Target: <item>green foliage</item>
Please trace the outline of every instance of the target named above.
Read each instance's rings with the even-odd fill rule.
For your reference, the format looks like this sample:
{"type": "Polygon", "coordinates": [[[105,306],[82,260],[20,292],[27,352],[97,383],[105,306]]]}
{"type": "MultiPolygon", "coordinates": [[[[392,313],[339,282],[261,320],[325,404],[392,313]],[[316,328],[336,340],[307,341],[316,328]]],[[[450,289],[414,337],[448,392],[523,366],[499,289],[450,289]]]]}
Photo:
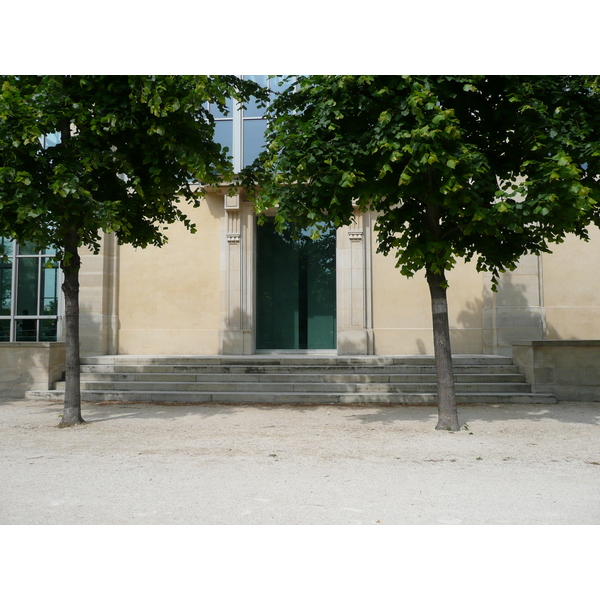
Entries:
{"type": "Polygon", "coordinates": [[[478,269],[491,271],[495,281],[501,271],[514,268],[522,254],[546,252],[550,242],[561,242],[568,232],[586,239],[589,222],[600,222],[597,209],[600,198],[600,112],[598,79],[586,77],[454,76],[425,77],[381,76],[314,76],[298,78],[298,85],[285,91],[271,104],[268,148],[247,173],[246,184],[260,186],[254,197],[260,210],[277,205],[279,226],[304,226],[323,220],[339,225],[350,223],[354,205],[377,212],[378,250],[386,254],[394,251],[400,271],[409,277],[423,268],[441,275],[453,266],[457,257],[476,260],[478,269]]]}
{"type": "Polygon", "coordinates": [[[232,95],[245,102],[254,94],[262,98],[265,94],[254,83],[229,76],[1,76],[0,81],[0,234],[42,247],[53,245],[57,247],[59,259],[65,259],[65,240],[72,231],[77,231],[78,244],[98,250],[100,231],[115,232],[120,242],[137,246],[162,245],[165,240],[162,225],[182,221],[193,231],[193,226],[179,206],[180,199],[194,206],[198,205],[202,192],[197,183],[215,184],[232,177],[232,168],[222,147],[213,141],[214,121],[207,109],[207,103],[213,103],[226,113],[226,98],[232,95]],[[41,136],[61,132],[61,142],[47,149],[41,145],[41,136]]]}

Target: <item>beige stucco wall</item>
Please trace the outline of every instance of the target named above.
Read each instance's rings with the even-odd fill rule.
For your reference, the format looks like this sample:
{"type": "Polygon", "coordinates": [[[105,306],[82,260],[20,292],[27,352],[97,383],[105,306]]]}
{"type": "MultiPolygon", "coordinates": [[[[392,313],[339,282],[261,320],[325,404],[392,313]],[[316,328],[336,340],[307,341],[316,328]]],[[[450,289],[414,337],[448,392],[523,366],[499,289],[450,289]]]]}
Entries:
{"type": "Polygon", "coordinates": [[[553,247],[553,253],[542,257],[543,265],[543,288],[546,322],[546,339],[600,339],[600,232],[596,227],[591,230],[590,242],[584,242],[574,236],[568,236],[564,243],[553,247]]]}
{"type": "MultiPolygon", "coordinates": [[[[243,228],[252,227],[252,220],[237,218],[238,212],[225,211],[222,196],[209,195],[199,208],[189,214],[199,227],[197,234],[190,234],[183,225],[176,224],[168,230],[169,242],[165,247],[139,250],[104,242],[100,256],[85,256],[82,274],[82,353],[109,353],[112,339],[119,354],[217,354],[223,351],[219,344],[220,329],[232,327],[223,320],[231,300],[231,283],[224,273],[225,250],[236,250],[237,244],[229,244],[229,237],[242,227],[242,239],[250,240],[242,250],[248,253],[243,292],[251,296],[253,271],[251,235],[243,228]]],[[[476,271],[474,264],[459,262],[449,274],[449,312],[453,352],[458,353],[497,353],[511,355],[513,341],[541,339],[600,339],[600,261],[600,232],[594,228],[589,245],[571,236],[550,255],[524,257],[516,270],[502,276],[497,294],[491,294],[489,276],[476,271]]],[[[403,277],[395,266],[395,259],[376,253],[375,236],[366,264],[372,264],[372,275],[360,292],[373,300],[363,303],[368,332],[372,321],[373,351],[377,354],[432,354],[433,348],[429,292],[422,272],[411,279],[403,277]]],[[[252,318],[241,324],[250,332],[252,318]]],[[[355,249],[359,242],[347,243],[355,249]]]]}
{"type": "MultiPolygon", "coordinates": [[[[376,253],[374,247],[373,260],[373,317],[375,348],[375,354],[433,354],[433,346],[431,306],[428,287],[423,273],[419,273],[410,279],[402,276],[399,270],[395,268],[395,258],[391,255],[386,257],[376,253]]],[[[474,265],[459,262],[448,275],[449,282],[448,299],[452,346],[455,353],[481,353],[483,345],[482,320],[483,288],[482,274],[476,272],[474,265]]]]}
{"type": "Polygon", "coordinates": [[[166,231],[169,241],[163,248],[135,249],[127,245],[120,248],[118,313],[119,317],[119,354],[218,354],[220,285],[220,219],[224,212],[222,198],[205,198],[199,209],[189,209],[189,216],[198,228],[196,234],[190,234],[182,224],[175,224],[166,231]]]}

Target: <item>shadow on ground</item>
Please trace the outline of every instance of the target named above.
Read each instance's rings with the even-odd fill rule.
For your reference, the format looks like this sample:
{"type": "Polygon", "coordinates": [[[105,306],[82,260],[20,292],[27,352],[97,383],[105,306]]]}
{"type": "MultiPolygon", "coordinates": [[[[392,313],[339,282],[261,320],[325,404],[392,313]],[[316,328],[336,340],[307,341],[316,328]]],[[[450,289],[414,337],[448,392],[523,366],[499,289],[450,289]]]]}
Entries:
{"type": "MultiPolygon", "coordinates": [[[[553,405],[514,404],[482,405],[464,405],[458,407],[459,422],[461,426],[465,423],[474,420],[486,422],[513,420],[540,421],[550,419],[566,423],[574,423],[596,425],[600,426],[600,403],[573,403],[561,402],[553,405]]],[[[365,423],[403,421],[421,421],[425,418],[422,412],[416,413],[410,409],[424,410],[429,408],[428,418],[437,418],[437,407],[381,407],[370,413],[357,415],[349,415],[349,418],[355,419],[365,423]]]]}
{"type": "MultiPolygon", "coordinates": [[[[265,412],[284,410],[305,413],[309,413],[319,410],[343,411],[347,413],[346,418],[366,424],[378,422],[421,422],[435,420],[437,416],[437,406],[384,406],[362,405],[294,405],[248,404],[244,405],[216,404],[168,405],[144,403],[109,403],[97,404],[83,402],[82,407],[83,418],[88,423],[107,421],[118,419],[150,419],[163,418],[172,422],[190,415],[195,415],[203,419],[209,419],[218,416],[232,416],[252,407],[265,412]]],[[[460,405],[458,410],[460,424],[474,420],[486,422],[513,420],[541,421],[550,419],[566,423],[578,423],[600,426],[600,403],[560,402],[552,405],[516,404],[460,405]]],[[[34,409],[49,413],[61,414],[62,410],[62,403],[49,403],[34,409]]],[[[19,400],[3,400],[0,404],[9,404],[22,402],[19,400]]]]}

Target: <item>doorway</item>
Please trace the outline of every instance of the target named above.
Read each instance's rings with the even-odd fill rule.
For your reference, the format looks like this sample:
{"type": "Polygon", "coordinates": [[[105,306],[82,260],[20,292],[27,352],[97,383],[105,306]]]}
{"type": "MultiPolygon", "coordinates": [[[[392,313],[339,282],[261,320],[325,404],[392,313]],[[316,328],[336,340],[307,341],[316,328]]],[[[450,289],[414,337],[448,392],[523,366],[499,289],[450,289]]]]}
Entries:
{"type": "Polygon", "coordinates": [[[290,231],[276,232],[274,218],[269,218],[264,225],[257,226],[256,345],[257,351],[286,350],[334,350],[336,346],[336,230],[330,227],[317,239],[312,239],[308,230],[302,232],[298,239],[294,240],[290,231]]]}

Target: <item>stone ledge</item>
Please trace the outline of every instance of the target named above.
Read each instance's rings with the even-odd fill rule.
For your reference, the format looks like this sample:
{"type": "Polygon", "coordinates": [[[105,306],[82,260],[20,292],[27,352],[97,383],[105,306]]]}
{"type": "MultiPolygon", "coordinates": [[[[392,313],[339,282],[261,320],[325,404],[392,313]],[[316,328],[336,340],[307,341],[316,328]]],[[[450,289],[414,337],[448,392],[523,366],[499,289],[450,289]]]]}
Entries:
{"type": "Polygon", "coordinates": [[[60,379],[65,368],[65,342],[1,342],[0,347],[0,398],[7,399],[23,398],[26,391],[33,389],[42,390],[50,389],[54,381],[60,379]]]}
{"type": "Polygon", "coordinates": [[[23,348],[56,348],[65,347],[65,342],[0,342],[0,349],[7,349],[14,348],[12,349],[23,348]]]}
{"type": "Polygon", "coordinates": [[[544,347],[554,347],[577,346],[600,346],[600,340],[532,340],[528,341],[516,341],[511,344],[514,346],[521,346],[544,347]]]}
{"type": "Polygon", "coordinates": [[[600,340],[533,340],[513,343],[513,359],[524,374],[533,391],[541,393],[553,393],[560,401],[600,401],[600,340]]]}

